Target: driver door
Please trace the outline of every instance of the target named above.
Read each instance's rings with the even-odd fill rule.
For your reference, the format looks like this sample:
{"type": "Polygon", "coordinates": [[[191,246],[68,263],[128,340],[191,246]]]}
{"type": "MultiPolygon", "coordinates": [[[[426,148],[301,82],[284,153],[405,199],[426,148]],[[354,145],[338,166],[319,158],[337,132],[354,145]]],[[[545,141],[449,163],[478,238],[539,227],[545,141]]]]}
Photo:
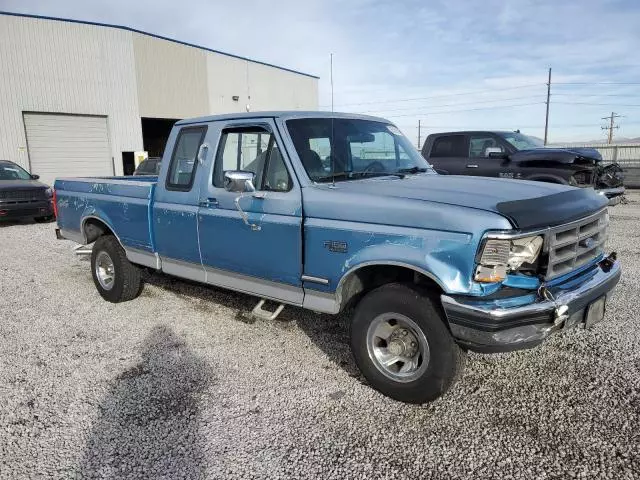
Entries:
{"type": "Polygon", "coordinates": [[[202,186],[198,218],[200,251],[207,282],[264,297],[298,304],[302,304],[303,294],[301,281],[302,269],[302,215],[301,192],[294,179],[289,161],[281,147],[282,143],[272,119],[264,119],[258,124],[248,124],[237,121],[227,123],[219,122],[219,141],[213,165],[202,186]],[[255,174],[255,192],[241,194],[224,190],[224,172],[231,170],[249,171],[255,174]],[[246,213],[246,223],[240,213],[239,208],[246,213]]]}
{"type": "Polygon", "coordinates": [[[507,151],[501,140],[492,134],[473,134],[469,136],[469,153],[466,165],[466,175],[507,178],[513,178],[513,172],[509,160],[504,158],[495,158],[489,157],[489,152],[493,151],[495,152],[499,151],[503,153],[507,151]]]}

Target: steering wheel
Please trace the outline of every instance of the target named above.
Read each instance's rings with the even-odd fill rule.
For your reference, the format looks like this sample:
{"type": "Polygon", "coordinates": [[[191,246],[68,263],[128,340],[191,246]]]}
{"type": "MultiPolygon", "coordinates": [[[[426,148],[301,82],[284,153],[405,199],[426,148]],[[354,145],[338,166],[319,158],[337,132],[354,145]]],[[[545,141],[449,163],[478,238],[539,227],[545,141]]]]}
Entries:
{"type": "Polygon", "coordinates": [[[386,171],[382,163],[378,161],[373,161],[375,162],[372,162],[366,167],[362,173],[363,175],[371,173],[385,173],[386,171]]]}

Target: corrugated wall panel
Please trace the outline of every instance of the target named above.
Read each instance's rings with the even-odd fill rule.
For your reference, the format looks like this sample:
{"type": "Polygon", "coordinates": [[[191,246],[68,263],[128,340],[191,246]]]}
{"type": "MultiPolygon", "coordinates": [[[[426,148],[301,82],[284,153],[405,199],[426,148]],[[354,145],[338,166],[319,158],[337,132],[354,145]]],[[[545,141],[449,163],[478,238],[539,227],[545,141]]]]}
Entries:
{"type": "Polygon", "coordinates": [[[132,32],[111,28],[50,20],[0,15],[0,133],[0,157],[15,161],[29,169],[24,126],[22,112],[66,113],[107,116],[111,154],[115,159],[116,173],[122,173],[121,151],[142,150],[142,137],[136,85],[132,32]]]}
{"type": "Polygon", "coordinates": [[[207,58],[208,83],[211,114],[246,111],[247,103],[252,111],[271,110],[316,110],[318,106],[318,79],[303,75],[245,60],[208,52],[207,58]],[[239,101],[233,101],[233,96],[239,96],[239,101]]]}
{"type": "Polygon", "coordinates": [[[209,100],[207,82],[206,52],[200,49],[140,34],[134,32],[133,39],[137,79],[137,84],[140,113],[142,117],[169,118],[186,118],[204,115],[208,113],[209,100]]]}

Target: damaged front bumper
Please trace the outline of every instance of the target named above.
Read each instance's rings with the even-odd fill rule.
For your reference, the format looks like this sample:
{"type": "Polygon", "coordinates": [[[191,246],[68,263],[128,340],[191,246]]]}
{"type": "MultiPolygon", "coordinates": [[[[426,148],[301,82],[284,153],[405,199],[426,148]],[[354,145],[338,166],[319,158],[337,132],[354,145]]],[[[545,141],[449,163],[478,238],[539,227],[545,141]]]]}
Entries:
{"type": "Polygon", "coordinates": [[[618,187],[596,189],[596,193],[606,196],[608,198],[610,206],[615,205],[621,202],[624,197],[625,191],[625,187],[622,186],[618,187]]]}
{"type": "Polygon", "coordinates": [[[483,352],[502,352],[530,348],[539,344],[551,334],[558,330],[584,324],[587,311],[590,305],[608,296],[619,281],[621,274],[620,265],[612,255],[562,283],[548,288],[545,295],[532,294],[530,303],[518,306],[508,307],[508,302],[465,297],[442,295],[441,300],[453,335],[458,343],[471,350],[483,352]]]}

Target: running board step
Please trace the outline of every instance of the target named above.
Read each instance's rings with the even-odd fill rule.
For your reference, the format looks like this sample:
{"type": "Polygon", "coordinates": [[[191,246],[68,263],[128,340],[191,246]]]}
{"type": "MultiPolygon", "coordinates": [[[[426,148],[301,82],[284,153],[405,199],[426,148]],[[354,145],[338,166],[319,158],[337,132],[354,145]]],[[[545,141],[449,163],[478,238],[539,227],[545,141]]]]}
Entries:
{"type": "Polygon", "coordinates": [[[74,247],[75,254],[81,256],[88,256],[92,254],[92,250],[93,246],[91,245],[79,245],[76,247],[74,247]]]}
{"type": "Polygon", "coordinates": [[[281,303],[273,312],[267,311],[262,308],[266,300],[262,298],[253,309],[251,312],[251,315],[257,318],[265,320],[275,320],[282,311],[284,309],[285,305],[281,303]]]}

